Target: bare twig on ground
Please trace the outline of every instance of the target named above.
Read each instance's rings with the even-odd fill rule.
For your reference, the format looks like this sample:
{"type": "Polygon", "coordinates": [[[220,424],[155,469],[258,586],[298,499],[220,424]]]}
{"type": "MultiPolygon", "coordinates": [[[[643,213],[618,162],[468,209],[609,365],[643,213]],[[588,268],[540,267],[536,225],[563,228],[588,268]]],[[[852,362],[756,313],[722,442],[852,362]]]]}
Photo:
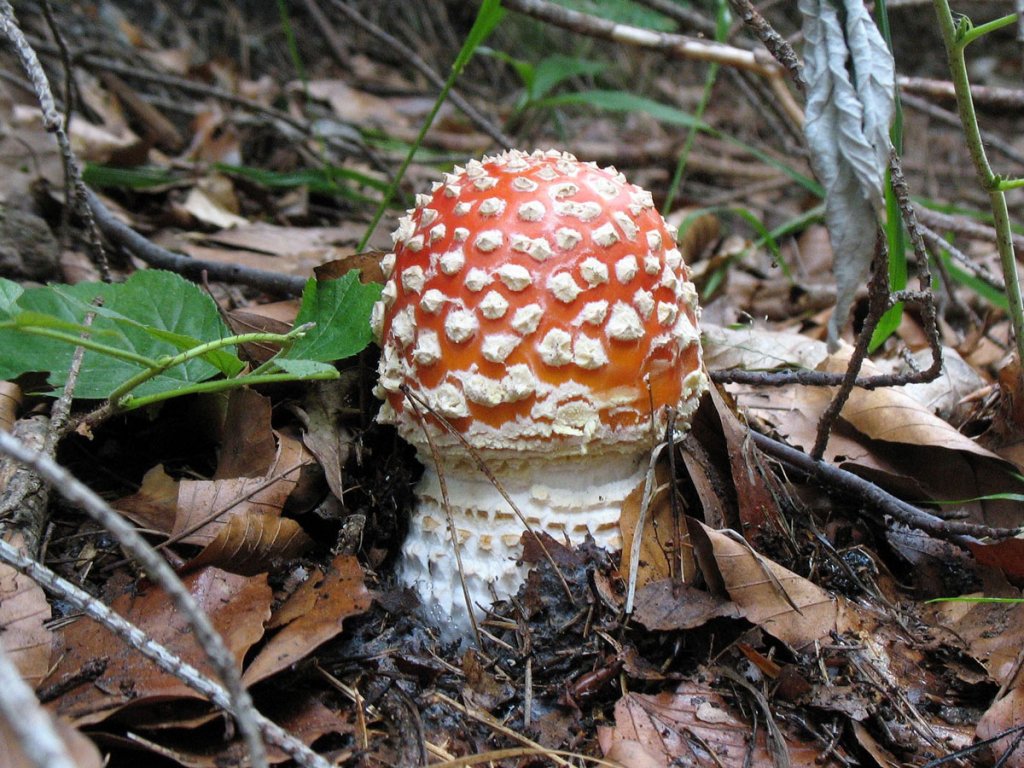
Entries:
{"type": "Polygon", "coordinates": [[[795,124],[803,124],[803,112],[785,85],[782,68],[771,59],[730,45],[696,39],[681,35],[657,32],[614,22],[595,16],[568,9],[545,0],[504,0],[505,7],[580,34],[645,49],[658,51],[669,57],[714,62],[724,66],[750,70],[766,78],[787,115],[795,124]]]}
{"type": "Polygon", "coordinates": [[[833,488],[862,500],[872,508],[908,526],[922,531],[936,538],[951,541],[964,547],[981,539],[988,538],[997,540],[1011,538],[1020,534],[1021,529],[1006,529],[952,520],[946,520],[907,503],[859,476],[811,456],[765,435],[751,431],[755,444],[766,454],[818,480],[828,488],[833,488]]]}
{"type": "Polygon", "coordinates": [[[691,28],[705,35],[713,36],[715,32],[715,24],[703,13],[677,3],[672,0],[635,0],[636,3],[654,10],[686,27],[691,28]]]}
{"type": "MultiPolygon", "coordinates": [[[[98,268],[104,281],[110,282],[109,266],[92,215],[85,201],[86,189],[78,162],[72,150],[70,139],[63,120],[57,109],[48,80],[36,53],[17,23],[13,10],[8,0],[1,0],[0,5],[0,33],[11,45],[30,80],[41,110],[44,128],[55,136],[63,163],[67,189],[74,189],[74,193],[65,203],[84,219],[88,239],[98,268]]],[[[65,52],[66,48],[60,47],[58,51],[65,52]]]]}
{"type": "Polygon", "coordinates": [[[29,467],[60,493],[66,500],[82,509],[114,536],[123,547],[138,559],[148,576],[165,589],[176,607],[188,620],[195,632],[197,641],[231,694],[232,710],[247,743],[253,766],[263,768],[267,765],[265,750],[254,721],[255,710],[251,698],[242,683],[233,657],[205,614],[171,568],[137,531],[95,493],[46,455],[26,448],[12,436],[0,432],[0,452],[29,467]]]}
{"type": "Polygon", "coordinates": [[[124,247],[151,267],[173,271],[197,281],[206,273],[211,279],[248,285],[269,293],[289,295],[301,294],[307,278],[247,267],[243,265],[201,260],[173,252],[156,245],[118,219],[114,215],[92,191],[86,191],[86,197],[101,231],[111,240],[124,247]]]}
{"type": "Polygon", "coordinates": [[[868,310],[861,329],[856,339],[847,368],[842,380],[828,405],[819,418],[817,433],[811,456],[818,461],[823,456],[832,427],[855,386],[860,371],[863,365],[874,330],[890,305],[888,272],[885,259],[886,250],[883,238],[879,232],[875,258],[872,268],[872,275],[868,287],[868,310]]]}
{"type": "MultiPolygon", "coordinates": [[[[905,106],[927,115],[931,118],[944,124],[960,129],[961,125],[959,117],[955,113],[911,93],[902,93],[900,102],[905,106]]],[[[1008,159],[1024,166],[1024,155],[1011,144],[990,131],[983,131],[983,138],[984,144],[994,152],[998,152],[1008,159]]]]}
{"type": "Polygon", "coordinates": [[[806,87],[799,58],[791,46],[767,21],[764,17],[752,4],[749,0],[729,0],[730,5],[746,26],[752,30],[778,62],[784,66],[789,73],[791,79],[800,90],[804,91],[806,87]]]}
{"type": "MultiPolygon", "coordinates": [[[[1024,89],[1018,89],[990,86],[970,85],[970,94],[977,103],[993,109],[1013,112],[1024,110],[1024,89]]],[[[916,94],[920,94],[945,101],[953,101],[957,98],[954,86],[950,81],[916,77],[897,76],[897,85],[901,90],[916,94]]]]}
{"type": "MultiPolygon", "coordinates": [[[[0,541],[0,560],[28,576],[50,594],[66,602],[100,624],[151,660],[162,670],[175,676],[189,687],[205,696],[215,705],[229,712],[234,712],[231,697],[223,687],[184,661],[176,654],[152,639],[141,629],[122,617],[84,590],[60,576],[33,559],[22,554],[5,542],[0,541]]],[[[255,712],[255,721],[268,742],[278,746],[304,768],[329,768],[329,763],[263,715],[255,712]]]]}

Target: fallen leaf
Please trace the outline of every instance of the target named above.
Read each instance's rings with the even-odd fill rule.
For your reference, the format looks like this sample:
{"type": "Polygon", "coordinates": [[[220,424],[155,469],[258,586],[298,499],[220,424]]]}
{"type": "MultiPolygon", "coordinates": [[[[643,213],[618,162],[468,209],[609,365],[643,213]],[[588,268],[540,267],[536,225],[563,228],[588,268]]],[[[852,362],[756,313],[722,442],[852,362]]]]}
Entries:
{"type": "Polygon", "coordinates": [[[740,615],[735,606],[728,601],[687,585],[666,579],[646,584],[637,590],[632,618],[649,630],[664,631],[691,629],[701,626],[714,618],[723,617],[736,618],[740,615]]]}
{"type": "MultiPolygon", "coordinates": [[[[722,695],[706,684],[686,681],[674,691],[654,695],[629,693],[615,704],[615,727],[599,727],[598,740],[605,757],[614,759],[631,768],[667,768],[674,765],[711,766],[769,766],[774,764],[768,749],[765,728],[756,729],[756,742],[751,743],[752,725],[738,717],[722,695]]],[[[787,743],[780,745],[788,754],[792,768],[843,764],[837,756],[830,755],[825,762],[818,762],[822,750],[813,742],[801,741],[789,734],[784,734],[787,743]]]]}
{"type": "Polygon", "coordinates": [[[364,583],[364,575],[355,557],[350,555],[338,555],[325,573],[318,571],[312,574],[274,613],[267,628],[284,627],[271,638],[244,672],[243,683],[251,685],[272,675],[303,659],[313,650],[342,631],[344,619],[362,613],[369,608],[372,598],[364,583]]]}
{"type": "Polygon", "coordinates": [[[113,503],[114,508],[134,522],[150,530],[168,533],[172,530],[178,502],[179,482],[167,474],[162,465],[157,465],[146,472],[138,492],[120,499],[113,503]]]}
{"type": "MultiPolygon", "coordinates": [[[[12,661],[26,681],[34,687],[45,677],[49,669],[53,635],[47,624],[51,617],[51,609],[43,589],[30,578],[6,564],[0,564],[0,646],[7,657],[12,661]]],[[[8,544],[18,549],[24,548],[24,540],[21,534],[9,532],[5,538],[8,544]]]]}
{"type": "MultiPolygon", "coordinates": [[[[135,649],[112,637],[108,630],[88,619],[82,618],[63,627],[59,634],[54,655],[59,661],[47,680],[50,685],[73,679],[89,668],[97,669],[55,701],[57,711],[79,725],[101,722],[119,709],[175,699],[197,699],[202,697],[173,676],[163,672],[135,649]]],[[[183,584],[205,611],[239,665],[249,648],[262,637],[264,622],[269,618],[272,593],[265,576],[245,577],[210,567],[184,576],[183,584]]],[[[215,677],[205,655],[196,644],[193,633],[184,618],[161,588],[149,584],[139,591],[125,594],[112,601],[111,608],[204,673],[215,677]]]]}
{"type": "Polygon", "coordinates": [[[190,531],[180,541],[190,544],[206,545],[213,541],[231,516],[242,516],[252,513],[279,515],[288,497],[297,484],[300,470],[313,461],[312,457],[299,441],[283,433],[277,433],[278,449],[275,458],[264,477],[249,478],[245,477],[203,481],[184,480],[180,482],[176,517],[172,533],[175,537],[190,531]]]}
{"type": "Polygon", "coordinates": [[[1020,733],[1019,729],[1024,723],[1024,688],[1016,687],[1008,692],[1003,698],[997,700],[986,712],[977,725],[977,736],[979,740],[992,739],[1009,730],[1013,729],[1011,733],[1000,739],[990,748],[991,754],[998,759],[1001,768],[1024,768],[1024,744],[1016,743],[1016,747],[1010,752],[1020,733]]]}
{"type": "Polygon", "coordinates": [[[230,572],[245,575],[253,575],[272,570],[273,563],[287,560],[297,557],[312,545],[312,541],[295,520],[268,513],[251,512],[245,515],[231,516],[214,539],[186,566],[187,570],[208,566],[214,566],[230,572]]]}
{"type": "MultiPolygon", "coordinates": [[[[63,719],[43,712],[50,719],[55,731],[76,768],[101,768],[105,763],[95,743],[63,719]]],[[[0,714],[0,768],[39,768],[38,761],[30,760],[25,754],[6,717],[0,714]]]]}

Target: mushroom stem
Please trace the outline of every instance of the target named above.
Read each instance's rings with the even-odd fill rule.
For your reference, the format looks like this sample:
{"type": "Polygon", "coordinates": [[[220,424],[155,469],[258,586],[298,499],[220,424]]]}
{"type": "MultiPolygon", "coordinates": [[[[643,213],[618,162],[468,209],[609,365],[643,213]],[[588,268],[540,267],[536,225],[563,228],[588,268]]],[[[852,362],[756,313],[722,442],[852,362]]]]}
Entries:
{"type": "MultiPolygon", "coordinates": [[[[644,481],[648,466],[646,453],[607,451],[530,460],[523,457],[487,458],[488,467],[534,533],[547,533],[557,540],[580,543],[589,533],[598,545],[610,550],[622,548],[619,520],[624,501],[644,481]]],[[[517,562],[522,553],[523,521],[494,484],[470,459],[458,456],[448,457],[442,470],[465,569],[466,586],[478,616],[493,602],[514,595],[524,580],[527,568],[517,562]]],[[[460,632],[471,625],[452,548],[437,469],[432,461],[425,459],[426,470],[416,489],[419,505],[403,548],[402,582],[416,590],[430,616],[442,624],[449,618],[460,632]]]]}

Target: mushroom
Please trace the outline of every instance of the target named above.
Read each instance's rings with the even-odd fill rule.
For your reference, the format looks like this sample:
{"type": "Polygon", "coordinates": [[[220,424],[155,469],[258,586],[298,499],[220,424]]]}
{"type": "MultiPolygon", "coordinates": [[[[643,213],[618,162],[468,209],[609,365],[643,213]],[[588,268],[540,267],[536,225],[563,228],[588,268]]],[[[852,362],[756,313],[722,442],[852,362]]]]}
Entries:
{"type": "Polygon", "coordinates": [[[708,382],[702,368],[696,292],[676,243],[676,230],[656,211],[650,193],[626,181],[622,174],[555,150],[527,153],[513,150],[456,168],[417,200],[393,234],[394,252],[383,259],[387,282],[371,319],[382,350],[376,394],[385,401],[377,420],[394,424],[427,468],[416,489],[417,506],[402,553],[399,578],[416,590],[433,619],[466,629],[470,619],[454,557],[442,489],[445,484],[468,592],[476,611],[515,593],[525,575],[518,561],[525,524],[498,489],[495,478],[532,529],[578,545],[589,534],[606,549],[622,548],[618,522],[623,501],[645,479],[651,448],[666,428],[668,408],[675,408],[676,424],[685,429],[708,382]]]}

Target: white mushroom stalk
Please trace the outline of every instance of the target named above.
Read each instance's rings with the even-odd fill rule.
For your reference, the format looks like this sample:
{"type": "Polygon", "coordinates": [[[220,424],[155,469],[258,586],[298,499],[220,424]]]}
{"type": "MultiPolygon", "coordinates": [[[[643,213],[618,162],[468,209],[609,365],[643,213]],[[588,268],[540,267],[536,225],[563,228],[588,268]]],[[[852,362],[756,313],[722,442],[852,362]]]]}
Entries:
{"type": "Polygon", "coordinates": [[[374,314],[374,330],[382,347],[378,393],[385,401],[378,420],[395,424],[403,438],[414,445],[427,469],[416,489],[418,501],[402,556],[401,579],[415,589],[436,622],[452,621],[462,632],[470,626],[439,483],[439,472],[445,480],[468,590],[476,612],[517,592],[525,572],[518,563],[524,524],[477,464],[481,458],[534,530],[577,545],[589,534],[608,550],[621,547],[618,519],[624,499],[644,480],[650,449],[665,430],[668,408],[675,408],[677,424],[685,429],[707,384],[701,363],[696,293],[675,241],[675,230],[659,216],[648,192],[627,182],[621,174],[556,151],[527,153],[512,151],[455,169],[418,201],[394,233],[395,251],[383,261],[388,280],[374,314]],[[443,465],[435,467],[431,443],[443,465]]]}

